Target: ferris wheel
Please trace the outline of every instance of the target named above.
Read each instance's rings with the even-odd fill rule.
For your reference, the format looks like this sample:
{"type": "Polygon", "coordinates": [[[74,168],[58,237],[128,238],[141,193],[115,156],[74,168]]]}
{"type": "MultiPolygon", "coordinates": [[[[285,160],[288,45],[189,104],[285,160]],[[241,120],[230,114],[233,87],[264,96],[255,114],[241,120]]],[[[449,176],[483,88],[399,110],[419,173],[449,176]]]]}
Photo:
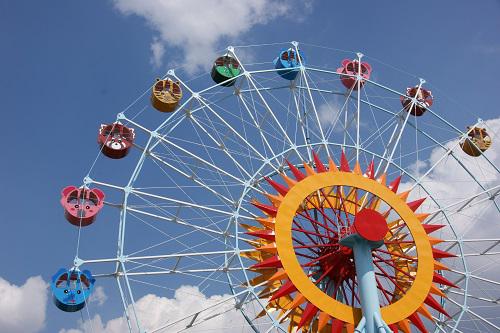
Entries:
{"type": "Polygon", "coordinates": [[[426,81],[397,73],[390,88],[380,76],[391,67],[361,54],[293,42],[280,44],[229,47],[212,63],[212,70],[199,77],[188,76],[182,69],[168,71],[111,123],[101,125],[98,134],[99,155],[81,186],[69,186],[62,190],[61,202],[67,220],[76,227],[78,242],[73,266],[57,271],[51,283],[56,305],[65,312],[83,311],[95,286],[104,280],[115,280],[121,299],[109,300],[123,311],[123,323],[130,332],[174,332],[199,330],[229,313],[238,312],[241,319],[220,327],[207,326],[218,332],[386,332],[500,332],[500,279],[495,271],[500,253],[499,174],[493,150],[495,127],[488,122],[471,117],[464,126],[453,125],[453,112],[444,109],[426,81]],[[164,294],[183,285],[195,286],[206,295],[228,294],[186,313],[168,311],[165,318],[151,320],[136,303],[145,294],[164,294]],[[96,255],[82,246],[112,243],[112,252],[96,255]],[[117,237],[86,237],[94,227],[106,228],[117,237]]]}

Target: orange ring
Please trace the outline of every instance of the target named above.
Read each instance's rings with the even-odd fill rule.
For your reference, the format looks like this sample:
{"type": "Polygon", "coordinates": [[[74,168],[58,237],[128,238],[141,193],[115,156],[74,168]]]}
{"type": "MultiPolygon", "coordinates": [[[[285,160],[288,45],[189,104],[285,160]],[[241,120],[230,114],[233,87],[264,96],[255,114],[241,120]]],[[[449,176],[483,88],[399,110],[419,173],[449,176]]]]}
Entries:
{"type": "Polygon", "coordinates": [[[387,203],[401,218],[405,222],[411,233],[417,249],[418,257],[418,264],[416,276],[412,285],[405,295],[394,303],[381,308],[382,317],[387,324],[395,323],[407,318],[415,312],[424,302],[431,288],[434,270],[434,261],[431,244],[424,229],[414,213],[402,199],[385,186],[371,179],[348,172],[326,172],[310,175],[293,186],[284,197],[278,209],[275,221],[275,229],[276,245],[280,259],[289,278],[301,294],[310,302],[333,317],[348,323],[354,324],[361,319],[361,309],[346,305],[334,299],[319,289],[304,272],[295,254],[292,241],[292,222],[298,208],[307,196],[317,190],[330,186],[353,186],[371,193],[377,196],[387,203]]]}

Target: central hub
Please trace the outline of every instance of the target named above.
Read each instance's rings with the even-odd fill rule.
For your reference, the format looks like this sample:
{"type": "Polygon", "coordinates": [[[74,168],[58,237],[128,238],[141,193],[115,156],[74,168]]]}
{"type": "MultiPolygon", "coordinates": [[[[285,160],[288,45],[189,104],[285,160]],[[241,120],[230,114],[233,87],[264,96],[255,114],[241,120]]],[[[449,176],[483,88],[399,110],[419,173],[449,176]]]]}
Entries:
{"type": "Polygon", "coordinates": [[[339,283],[349,278],[354,278],[355,274],[355,269],[353,257],[353,252],[351,248],[342,245],[338,245],[334,247],[328,247],[320,252],[320,258],[318,265],[321,273],[327,272],[327,275],[329,279],[339,283]]]}
{"type": "Polygon", "coordinates": [[[383,215],[376,211],[372,209],[365,208],[358,212],[355,217],[354,222],[354,229],[360,236],[369,241],[376,242],[382,241],[389,230],[386,220],[383,215]]]}

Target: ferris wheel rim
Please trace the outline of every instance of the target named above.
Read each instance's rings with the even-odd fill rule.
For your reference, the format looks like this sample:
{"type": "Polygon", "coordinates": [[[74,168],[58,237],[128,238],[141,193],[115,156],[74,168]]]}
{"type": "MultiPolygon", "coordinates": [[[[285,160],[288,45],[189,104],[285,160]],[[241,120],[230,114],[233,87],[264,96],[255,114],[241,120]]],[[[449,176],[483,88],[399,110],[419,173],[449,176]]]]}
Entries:
{"type": "MultiPolygon", "coordinates": [[[[382,160],[386,160],[388,165],[399,169],[415,181],[417,181],[410,172],[407,172],[405,168],[401,167],[394,161],[382,156],[378,155],[372,151],[358,145],[357,147],[351,144],[346,144],[330,142],[326,140],[322,142],[315,142],[303,145],[296,145],[287,149],[287,151],[297,150],[301,148],[311,149],[317,146],[324,147],[328,154],[330,154],[328,147],[333,146],[350,148],[358,151],[362,151],[382,160]]],[[[169,125],[168,121],[175,118],[175,114],[169,115],[165,121],[153,131],[149,131],[146,127],[141,128],[139,123],[129,119],[124,113],[119,113],[116,119],[128,121],[143,130],[144,130],[150,134],[146,147],[144,147],[141,159],[143,161],[149,157],[145,152],[151,152],[160,140],[159,130],[164,130],[173,131],[177,125],[176,124],[180,124],[186,118],[182,118],[175,124],[172,124],[173,128],[168,126],[169,125]]],[[[127,202],[129,194],[134,193],[134,184],[141,172],[140,168],[136,168],[142,162],[138,162],[135,170],[132,174],[128,183],[127,186],[123,187],[123,191],[125,192],[123,210],[123,219],[125,220],[127,214],[128,206],[127,202]]],[[[217,84],[198,92],[190,91],[191,95],[183,103],[177,111],[181,113],[185,106],[194,99],[201,98],[200,94],[204,93],[204,92],[219,86],[219,84],[217,84]]],[[[251,180],[256,179],[256,176],[261,169],[267,164],[263,162],[261,168],[252,175],[248,175],[249,177],[247,181],[249,184],[244,186],[241,198],[252,189],[251,180]]],[[[127,272],[123,260],[121,264],[123,271],[123,275],[125,282],[125,286],[131,294],[130,284],[127,279],[127,272]]],[[[375,82],[369,79],[365,80],[368,84],[372,84],[396,93],[401,96],[405,95],[375,82]]],[[[262,73],[262,71],[243,71],[238,77],[242,77],[246,75],[250,79],[252,75],[262,73]]],[[[439,203],[426,188],[423,184],[418,184],[419,188],[422,188],[432,199],[436,203],[441,210],[442,208],[439,203]]],[[[442,213],[448,225],[456,236],[458,237],[448,217],[447,213],[444,209],[441,213],[442,213]]],[[[462,258],[466,275],[466,287],[468,282],[470,274],[467,268],[467,263],[464,256],[462,258]]],[[[281,152],[274,155],[271,159],[267,158],[269,161],[268,165],[271,165],[270,161],[278,161],[278,156],[284,156],[285,152],[281,152]]],[[[125,228],[120,227],[120,232],[119,237],[123,244],[124,240],[125,228]]],[[[458,247],[461,254],[465,254],[461,241],[458,242],[458,247]]],[[[304,73],[309,70],[315,70],[311,67],[301,65],[304,73]]],[[[239,200],[237,211],[239,213],[240,208],[242,209],[245,207],[241,207],[243,200],[239,200]]],[[[244,275],[247,275],[240,257],[238,259],[242,266],[244,275]]],[[[456,128],[450,124],[451,128],[456,130],[457,134],[464,134],[456,128]]],[[[238,227],[236,227],[235,237],[238,245],[238,227]]],[[[429,109],[429,113],[441,118],[441,116],[429,109]]],[[[177,77],[174,71],[169,71],[167,74],[177,77]]],[[[86,183],[90,184],[95,181],[89,178],[86,183]]],[[[124,259],[120,257],[125,254],[122,251],[121,255],[117,255],[117,259],[124,259]]],[[[239,252],[238,246],[236,246],[233,253],[239,252]]],[[[255,87],[256,92],[263,89],[255,86],[255,87]]],[[[467,286],[465,289],[465,299],[467,299],[467,286]]],[[[260,301],[256,294],[252,291],[257,301],[260,301]]],[[[486,194],[491,188],[483,189],[486,194]]],[[[91,263],[93,260],[82,261],[85,263],[91,263]]],[[[230,220],[227,225],[228,229],[232,223],[230,220]]],[[[306,87],[307,91],[311,92],[311,87],[306,87]]],[[[436,329],[442,329],[438,324],[436,329]]],[[[118,283],[120,290],[122,289],[119,282],[118,283]]],[[[338,76],[340,75],[333,72],[330,74],[335,74],[338,76]]],[[[277,70],[269,69],[269,72],[277,70]]],[[[396,115],[400,112],[396,112],[392,114],[396,115]]],[[[105,184],[103,183],[95,182],[96,184],[105,184]]],[[[238,224],[235,220],[234,224],[237,226],[238,224]]],[[[187,87],[184,82],[180,82],[187,87]]],[[[460,316],[464,313],[463,309],[460,316]]],[[[456,324],[460,323],[459,319],[456,324]]],[[[358,88],[358,96],[360,92],[358,88]]],[[[447,123],[445,119],[442,120],[447,123]]],[[[488,160],[491,165],[492,162],[488,160]]],[[[321,126],[319,128],[321,131],[321,126]]],[[[229,273],[228,276],[230,278],[229,273]]]]}

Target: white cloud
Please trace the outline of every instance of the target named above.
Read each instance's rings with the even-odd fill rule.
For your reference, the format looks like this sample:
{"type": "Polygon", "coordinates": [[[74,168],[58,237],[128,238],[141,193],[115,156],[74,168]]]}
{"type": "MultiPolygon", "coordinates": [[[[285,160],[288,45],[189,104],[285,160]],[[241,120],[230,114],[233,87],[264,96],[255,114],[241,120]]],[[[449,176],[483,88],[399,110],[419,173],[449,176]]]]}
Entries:
{"type": "MultiPolygon", "coordinates": [[[[202,309],[226,299],[230,295],[216,295],[208,297],[201,292],[197,287],[191,286],[181,286],[175,293],[173,298],[161,297],[153,294],[149,294],[139,299],[136,303],[136,310],[141,323],[143,325],[142,329],[149,331],[164,325],[168,322],[184,317],[198,310],[202,309]]],[[[234,303],[227,302],[215,308],[216,313],[224,312],[222,315],[214,317],[196,327],[196,331],[207,331],[211,330],[222,333],[243,332],[252,332],[248,329],[244,328],[246,325],[243,317],[240,312],[234,309],[234,303]]],[[[104,322],[100,316],[96,315],[91,321],[79,322],[78,329],[63,329],[58,333],[119,333],[128,332],[128,325],[123,317],[117,318],[104,322]]],[[[177,325],[168,329],[169,332],[177,332],[189,323],[189,319],[177,325]]],[[[203,312],[199,318],[211,317],[211,312],[203,312]]]]}
{"type": "Polygon", "coordinates": [[[152,54],[150,59],[150,63],[156,68],[162,67],[161,66],[163,62],[163,57],[165,53],[165,47],[161,41],[157,38],[154,38],[153,42],[151,43],[150,47],[152,54]]]}
{"type": "Polygon", "coordinates": [[[48,286],[40,276],[28,278],[24,285],[20,286],[15,285],[0,277],[0,332],[17,333],[33,333],[41,331],[45,325],[46,313],[48,290],[48,286]]]}
{"type": "MultiPolygon", "coordinates": [[[[482,184],[487,188],[500,184],[500,174],[482,157],[470,157],[462,151],[457,141],[451,141],[445,145],[447,149],[452,148],[454,156],[466,167],[461,166],[455,159],[449,156],[441,160],[444,152],[443,148],[435,148],[427,161],[419,161],[410,167],[411,171],[419,170],[420,176],[435,164],[439,163],[423,180],[424,187],[444,206],[448,205],[483,191],[467,172],[469,172],[482,184]]],[[[467,239],[481,236],[500,237],[497,211],[490,199],[484,204],[473,206],[465,210],[460,214],[455,214],[451,219],[452,227],[467,239]]],[[[495,134],[500,132],[500,118],[485,121],[484,125],[494,142],[490,148],[484,155],[496,166],[500,165],[500,142],[495,134]]],[[[437,208],[428,200],[423,211],[431,211],[437,208]]],[[[412,193],[413,197],[426,196],[422,193],[412,193]]],[[[413,183],[405,183],[401,188],[409,188],[413,183]]],[[[452,212],[461,207],[457,205],[448,210],[452,212]]]]}
{"type": "MultiPolygon", "coordinates": [[[[189,286],[183,286],[176,291],[173,298],[162,297],[150,294],[139,299],[136,304],[139,318],[144,325],[143,329],[151,330],[177,318],[181,318],[197,310],[208,306],[228,297],[230,295],[205,296],[197,287],[189,286]]],[[[425,186],[441,203],[454,202],[462,198],[466,198],[481,191],[478,185],[473,182],[465,170],[451,156],[442,160],[425,178],[425,186]]],[[[468,208],[461,214],[452,215],[451,221],[452,227],[467,239],[476,238],[500,238],[500,228],[498,224],[498,213],[491,201],[487,201],[486,205],[479,205],[468,208]]],[[[500,175],[482,157],[478,158],[470,157],[462,152],[456,141],[446,143],[448,148],[454,147],[453,152],[457,158],[485,185],[490,187],[500,184],[500,175]]],[[[220,316],[215,317],[196,327],[192,331],[235,332],[252,332],[246,327],[243,317],[239,312],[233,310],[220,316]]],[[[122,318],[112,319],[106,322],[97,314],[91,321],[80,322],[77,329],[62,330],[58,333],[119,333],[128,331],[126,321],[122,318]]],[[[484,155],[491,160],[494,165],[500,165],[500,141],[496,133],[500,133],[500,118],[485,121],[486,128],[493,137],[493,145],[484,155]]],[[[497,256],[490,256],[486,258],[471,257],[467,259],[470,268],[482,267],[480,271],[475,271],[476,275],[489,277],[488,275],[498,276],[497,256]]],[[[414,173],[419,169],[420,175],[441,159],[444,149],[436,148],[431,153],[429,159],[416,163],[413,167],[414,173]]],[[[445,259],[445,263],[461,271],[461,266],[457,264],[461,259],[445,259]]],[[[335,110],[327,106],[320,106],[320,113],[334,114],[335,110]]],[[[435,208],[428,199],[422,210],[429,212],[435,208]]],[[[482,315],[485,310],[481,307],[470,304],[471,309],[482,315]]],[[[182,325],[167,329],[168,333],[182,330],[182,325]]],[[[473,286],[469,286],[469,293],[478,296],[482,294],[478,291],[474,290],[473,286]]],[[[426,196],[424,192],[413,191],[411,196],[416,197],[426,196]]],[[[449,294],[450,298],[455,299],[458,303],[462,302],[461,298],[453,294],[449,294]]],[[[401,184],[401,190],[410,187],[411,183],[401,184]]],[[[449,228],[445,228],[441,231],[450,234],[449,228]]],[[[231,308],[233,304],[227,304],[227,309],[231,308]]],[[[224,309],[218,306],[218,312],[224,309]]],[[[465,248],[466,253],[471,249],[465,248]]],[[[187,321],[182,323],[185,327],[187,321]]],[[[498,282],[498,277],[493,279],[498,282]]],[[[456,277],[450,278],[455,281],[456,277]]],[[[202,317],[211,316],[207,314],[202,317]]],[[[437,237],[441,235],[432,235],[437,237]]]]}
{"type": "Polygon", "coordinates": [[[321,123],[322,127],[326,129],[327,128],[334,124],[337,119],[338,119],[341,106],[339,104],[336,100],[332,101],[328,102],[330,103],[324,103],[317,107],[318,116],[321,123]]]}
{"type": "MultiPolygon", "coordinates": [[[[137,15],[144,18],[151,27],[159,34],[151,46],[153,54],[153,63],[158,64],[165,51],[165,47],[177,47],[184,51],[181,65],[187,65],[186,69],[190,72],[206,68],[216,56],[216,49],[220,41],[226,38],[235,38],[247,32],[254,26],[258,24],[264,24],[275,18],[289,13],[293,6],[289,2],[278,0],[207,0],[203,1],[191,0],[176,1],[164,0],[152,0],[148,1],[136,0],[114,0],[115,7],[122,13],[126,15],[137,15]]],[[[311,4],[306,1],[306,8],[311,4]]]]}
{"type": "Polygon", "coordinates": [[[104,291],[104,288],[101,286],[97,286],[89,298],[89,303],[96,303],[100,306],[104,304],[108,298],[104,291]]]}

